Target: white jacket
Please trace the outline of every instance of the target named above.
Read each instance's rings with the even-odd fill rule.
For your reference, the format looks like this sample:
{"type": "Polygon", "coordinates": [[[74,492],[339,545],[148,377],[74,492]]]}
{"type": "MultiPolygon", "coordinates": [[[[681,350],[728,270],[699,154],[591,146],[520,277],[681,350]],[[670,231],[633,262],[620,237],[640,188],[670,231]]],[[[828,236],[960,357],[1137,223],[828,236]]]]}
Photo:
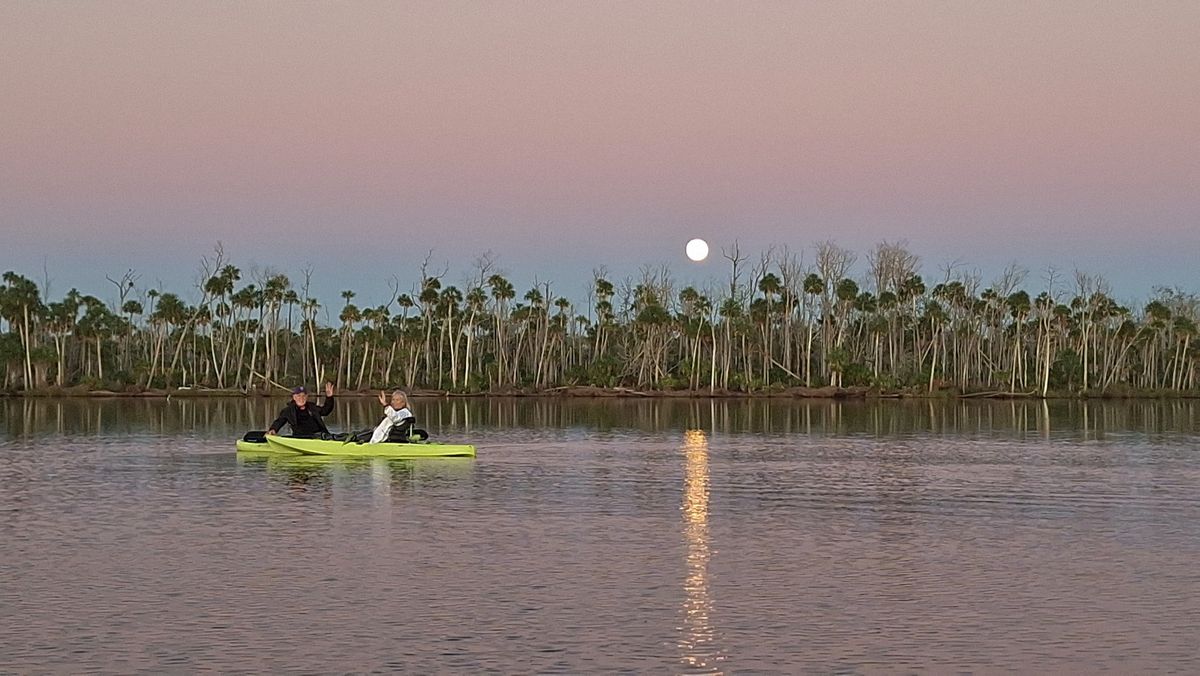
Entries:
{"type": "Polygon", "coordinates": [[[396,410],[389,405],[384,410],[384,418],[375,429],[369,443],[374,444],[382,442],[386,440],[392,427],[401,423],[405,418],[412,417],[412,412],[406,407],[396,410]]]}

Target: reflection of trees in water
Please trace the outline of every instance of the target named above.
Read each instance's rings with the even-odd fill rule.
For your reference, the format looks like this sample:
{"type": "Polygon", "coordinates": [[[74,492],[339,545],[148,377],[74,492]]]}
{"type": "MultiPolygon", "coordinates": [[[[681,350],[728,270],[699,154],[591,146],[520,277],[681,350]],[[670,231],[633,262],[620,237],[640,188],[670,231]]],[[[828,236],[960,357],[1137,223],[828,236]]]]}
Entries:
{"type": "Polygon", "coordinates": [[[155,398],[48,398],[10,399],[0,403],[7,432],[12,435],[99,435],[140,434],[173,435],[212,430],[223,433],[230,428],[243,430],[262,429],[278,413],[281,403],[270,400],[253,398],[155,398]]]}
{"type": "MultiPolygon", "coordinates": [[[[438,435],[460,438],[478,427],[545,429],[578,428],[592,435],[624,430],[653,431],[701,429],[720,434],[761,433],[828,436],[861,435],[880,437],[975,434],[1016,439],[1050,437],[1089,440],[1104,439],[1111,431],[1159,434],[1200,432],[1196,401],[1187,399],[1082,401],[1076,400],[910,400],[686,399],[414,398],[413,407],[421,426],[438,435]]],[[[264,429],[286,403],[287,399],[170,397],[160,398],[11,398],[0,401],[0,428],[7,436],[128,434],[240,436],[245,430],[264,429]]],[[[335,430],[373,428],[381,415],[376,401],[364,397],[341,398],[328,423],[335,430]]]]}
{"type": "Polygon", "coordinates": [[[723,657],[716,643],[716,632],[713,625],[713,605],[709,591],[708,568],[711,552],[708,518],[709,487],[708,444],[704,432],[697,430],[687,430],[685,435],[683,450],[685,463],[685,482],[681,510],[683,515],[687,573],[684,584],[683,626],[680,640],[681,660],[687,668],[716,670],[723,657]]]}
{"type": "Polygon", "coordinates": [[[424,416],[435,425],[450,421],[456,412],[465,429],[475,425],[540,429],[580,427],[594,433],[623,430],[658,431],[701,429],[717,433],[756,433],[893,436],[979,434],[1010,438],[1034,438],[1052,435],[1089,439],[1102,438],[1106,430],[1145,432],[1197,432],[1196,402],[1189,400],[1132,400],[1108,401],[1048,400],[872,400],[728,399],[542,399],[500,398],[428,402],[424,416]]]}

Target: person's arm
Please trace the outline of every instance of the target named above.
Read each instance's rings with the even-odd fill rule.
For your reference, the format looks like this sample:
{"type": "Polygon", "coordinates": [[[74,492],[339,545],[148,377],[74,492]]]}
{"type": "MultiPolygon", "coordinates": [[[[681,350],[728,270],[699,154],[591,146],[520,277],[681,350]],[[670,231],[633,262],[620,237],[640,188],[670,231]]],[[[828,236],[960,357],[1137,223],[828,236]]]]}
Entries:
{"type": "Polygon", "coordinates": [[[278,418],[270,424],[266,433],[268,435],[277,434],[282,429],[283,425],[288,424],[288,420],[282,411],[278,418]]]}
{"type": "Polygon", "coordinates": [[[332,382],[327,382],[325,388],[326,398],[318,412],[321,417],[329,416],[334,410],[335,401],[334,400],[334,387],[332,382]]]}

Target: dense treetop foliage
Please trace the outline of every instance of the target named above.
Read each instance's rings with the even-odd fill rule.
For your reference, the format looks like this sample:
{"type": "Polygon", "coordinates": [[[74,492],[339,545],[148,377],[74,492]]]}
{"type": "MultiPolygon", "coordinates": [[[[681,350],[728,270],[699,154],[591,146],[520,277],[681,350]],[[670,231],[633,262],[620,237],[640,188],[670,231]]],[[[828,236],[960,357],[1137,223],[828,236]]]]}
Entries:
{"type": "Polygon", "coordinates": [[[919,258],[901,244],[879,243],[865,258],[865,276],[850,275],[858,255],[829,242],[816,244],[810,257],[773,249],[752,260],[735,246],[724,252],[730,274],[717,290],[678,287],[669,270],[646,268],[634,279],[614,280],[598,269],[587,297],[575,302],[541,282],[521,294],[486,255],[478,259],[461,287],[423,265],[407,290],[395,279],[387,305],[360,308],[349,290],[331,305],[309,294],[311,271],[302,271],[302,280],[271,271],[247,275],[228,261],[221,247],[201,261],[199,281],[185,294],[141,286],[134,270],[110,279],[116,294],[106,300],[72,289],[56,301],[44,297],[37,283],[14,271],[5,272],[0,290],[0,362],[4,364],[3,390],[19,391],[78,386],[125,391],[186,386],[244,390],[269,389],[271,383],[333,381],[341,388],[411,387],[463,392],[540,391],[570,385],[706,392],[763,392],[798,386],[871,387],[884,391],[1059,393],[1195,392],[1198,351],[1195,340],[1200,297],[1174,289],[1158,288],[1145,306],[1129,308],[1115,301],[1102,278],[1082,273],[1042,275],[1035,288],[1025,288],[1031,275],[1014,266],[986,286],[978,274],[951,266],[932,276],[922,275],[919,258]]]}

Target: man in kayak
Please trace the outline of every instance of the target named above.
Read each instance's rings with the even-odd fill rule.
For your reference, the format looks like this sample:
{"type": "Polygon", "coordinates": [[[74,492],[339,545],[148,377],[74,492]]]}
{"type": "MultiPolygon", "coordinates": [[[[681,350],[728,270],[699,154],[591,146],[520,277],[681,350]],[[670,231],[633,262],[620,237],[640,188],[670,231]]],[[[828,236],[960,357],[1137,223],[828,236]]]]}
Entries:
{"type": "Polygon", "coordinates": [[[375,429],[369,443],[374,444],[386,441],[393,427],[401,425],[406,419],[414,417],[412,413],[408,408],[407,396],[405,392],[396,389],[390,396],[390,404],[383,391],[379,393],[379,403],[384,406],[384,418],[375,429]]]}
{"type": "Polygon", "coordinates": [[[311,438],[330,434],[322,418],[331,414],[334,409],[334,385],[328,381],[325,385],[325,400],[321,406],[309,405],[307,390],[303,385],[292,389],[292,399],[266,431],[267,436],[278,434],[284,424],[288,424],[294,437],[311,438]]]}

